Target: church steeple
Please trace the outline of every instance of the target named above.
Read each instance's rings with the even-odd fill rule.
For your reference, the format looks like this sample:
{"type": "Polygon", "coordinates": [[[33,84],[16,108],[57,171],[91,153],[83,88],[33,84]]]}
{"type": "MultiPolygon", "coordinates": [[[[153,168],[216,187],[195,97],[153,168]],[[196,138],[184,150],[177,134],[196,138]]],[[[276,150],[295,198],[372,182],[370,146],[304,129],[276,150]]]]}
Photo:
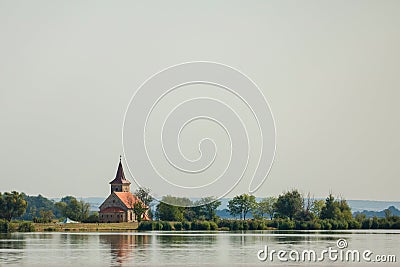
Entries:
{"type": "Polygon", "coordinates": [[[121,155],[116,175],[114,179],[110,182],[111,186],[111,193],[116,192],[130,192],[130,181],[126,179],[124,173],[122,164],[121,159],[121,155]]]}

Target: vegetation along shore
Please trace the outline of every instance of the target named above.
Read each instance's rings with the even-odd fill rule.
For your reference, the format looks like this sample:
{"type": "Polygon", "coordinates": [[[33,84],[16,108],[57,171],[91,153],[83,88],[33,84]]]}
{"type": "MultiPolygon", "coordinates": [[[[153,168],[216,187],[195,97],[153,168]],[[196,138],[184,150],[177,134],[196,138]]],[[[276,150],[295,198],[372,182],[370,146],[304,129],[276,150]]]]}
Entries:
{"type": "MultiPolygon", "coordinates": [[[[355,229],[400,229],[400,217],[392,214],[389,209],[385,209],[385,217],[381,218],[376,217],[368,218],[363,214],[353,215],[349,206],[345,200],[336,198],[331,194],[324,200],[317,200],[310,197],[310,195],[304,196],[296,189],[283,193],[277,197],[267,197],[257,201],[254,196],[243,194],[232,198],[228,204],[228,211],[235,219],[222,219],[215,214],[221,202],[211,197],[203,198],[194,202],[190,199],[171,196],[164,196],[161,202],[152,201],[148,213],[153,220],[147,221],[142,221],[143,209],[136,210],[138,222],[122,223],[99,223],[99,216],[97,212],[91,212],[89,204],[72,196],[67,196],[56,202],[41,196],[28,196],[24,193],[10,192],[0,193],[0,232],[25,232],[36,231],[40,232],[51,231],[63,232],[78,231],[126,231],[173,230],[177,231],[198,230],[238,231],[245,230],[267,230],[271,229],[288,230],[332,230],[355,229]],[[79,223],[64,223],[66,218],[79,223]],[[177,206],[166,204],[174,202],[177,206]]],[[[138,189],[136,195],[141,196],[148,204],[150,197],[150,189],[138,189]]]]}

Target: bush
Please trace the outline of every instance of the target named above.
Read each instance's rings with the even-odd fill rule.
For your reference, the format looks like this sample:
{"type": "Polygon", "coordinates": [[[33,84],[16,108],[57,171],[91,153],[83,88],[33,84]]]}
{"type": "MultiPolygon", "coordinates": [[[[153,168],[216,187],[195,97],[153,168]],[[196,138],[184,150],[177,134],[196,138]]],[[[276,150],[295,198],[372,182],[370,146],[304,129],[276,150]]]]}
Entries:
{"type": "Polygon", "coordinates": [[[174,223],[174,229],[180,231],[178,230],[182,230],[182,223],[181,222],[178,222],[174,223]]]}
{"type": "Polygon", "coordinates": [[[191,230],[210,230],[210,223],[207,221],[194,221],[196,222],[192,222],[191,228],[193,229],[191,230]]]}
{"type": "Polygon", "coordinates": [[[353,219],[349,221],[348,222],[348,229],[360,229],[361,227],[361,223],[358,221],[354,219],[353,219]]]}
{"type": "Polygon", "coordinates": [[[249,221],[248,226],[249,226],[249,230],[258,230],[260,222],[256,220],[251,220],[253,221],[249,221]]]}
{"type": "Polygon", "coordinates": [[[89,217],[81,221],[84,223],[98,223],[99,221],[99,217],[98,213],[96,213],[89,216],[89,217]]]}
{"type": "Polygon", "coordinates": [[[162,230],[165,231],[170,231],[172,230],[172,226],[171,225],[168,221],[163,221],[161,222],[162,226],[162,230]]]}
{"type": "Polygon", "coordinates": [[[146,221],[143,221],[139,224],[138,229],[139,230],[153,230],[153,222],[146,221]]]}
{"type": "Polygon", "coordinates": [[[364,219],[361,224],[361,228],[364,229],[371,229],[372,225],[372,220],[368,219],[364,219]]]}
{"type": "Polygon", "coordinates": [[[218,227],[221,228],[226,228],[224,229],[228,228],[228,230],[232,230],[233,222],[233,220],[223,219],[224,220],[220,220],[218,223],[218,227]]]}
{"type": "Polygon", "coordinates": [[[8,231],[9,225],[8,221],[4,220],[0,220],[0,233],[7,233],[8,231]]]}
{"type": "Polygon", "coordinates": [[[9,222],[8,225],[8,232],[16,232],[18,228],[18,224],[15,222],[9,222]]]}
{"type": "Polygon", "coordinates": [[[307,229],[310,230],[320,230],[321,228],[321,224],[316,220],[312,220],[314,221],[309,221],[307,224],[307,229]]]}
{"type": "Polygon", "coordinates": [[[262,221],[261,221],[258,226],[257,230],[263,230],[268,229],[268,227],[266,223],[262,221]]]}
{"type": "Polygon", "coordinates": [[[210,230],[218,230],[218,226],[215,222],[211,221],[209,222],[210,226],[210,230]]]}
{"type": "Polygon", "coordinates": [[[182,224],[182,228],[185,230],[191,230],[191,222],[185,221],[183,221],[182,224]]]}
{"type": "Polygon", "coordinates": [[[400,220],[398,220],[392,224],[392,229],[400,229],[400,220]]]}
{"type": "Polygon", "coordinates": [[[162,223],[157,221],[158,222],[152,222],[152,230],[163,230],[163,225],[162,223]]]}
{"type": "Polygon", "coordinates": [[[17,230],[19,231],[17,232],[34,232],[35,230],[34,225],[30,222],[23,222],[21,223],[20,223],[17,230]]]}
{"type": "Polygon", "coordinates": [[[295,223],[293,221],[289,220],[285,220],[284,222],[283,220],[281,224],[280,224],[278,229],[281,230],[291,230],[295,228],[295,223]]]}
{"type": "Polygon", "coordinates": [[[228,227],[222,227],[218,229],[221,231],[228,231],[231,229],[228,227]]]}
{"type": "Polygon", "coordinates": [[[231,230],[235,231],[242,230],[243,230],[243,222],[241,221],[236,220],[234,221],[233,222],[231,230]]]}

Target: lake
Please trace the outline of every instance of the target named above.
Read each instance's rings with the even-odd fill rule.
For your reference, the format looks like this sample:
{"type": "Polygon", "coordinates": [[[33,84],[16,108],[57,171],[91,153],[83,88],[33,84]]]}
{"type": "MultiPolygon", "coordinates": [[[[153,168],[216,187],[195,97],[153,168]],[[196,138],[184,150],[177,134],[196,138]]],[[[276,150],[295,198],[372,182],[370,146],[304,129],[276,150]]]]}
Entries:
{"type": "Polygon", "coordinates": [[[233,232],[187,232],[183,231],[110,233],[85,233],[81,232],[71,233],[14,233],[6,235],[0,235],[0,265],[14,266],[162,266],[167,265],[196,266],[200,265],[215,266],[246,266],[289,265],[309,265],[320,266],[329,264],[333,266],[352,265],[363,265],[363,259],[358,263],[341,261],[339,252],[343,249],[343,255],[348,250],[357,250],[361,253],[368,249],[373,253],[366,257],[374,261],[376,255],[383,255],[388,260],[387,254],[396,256],[397,263],[380,263],[381,266],[398,266],[400,259],[400,230],[350,230],[348,231],[255,231],[233,232]],[[330,247],[338,251],[338,259],[335,263],[325,254],[322,262],[295,261],[288,259],[288,254],[294,259],[305,250],[315,250],[318,258],[323,250],[330,247]],[[260,261],[265,255],[265,246],[268,246],[268,256],[272,250],[287,250],[285,257],[281,257],[289,262],[280,261],[276,253],[264,261],[260,261]],[[347,242],[347,247],[338,249],[337,239],[345,239],[341,242],[347,242]]]}

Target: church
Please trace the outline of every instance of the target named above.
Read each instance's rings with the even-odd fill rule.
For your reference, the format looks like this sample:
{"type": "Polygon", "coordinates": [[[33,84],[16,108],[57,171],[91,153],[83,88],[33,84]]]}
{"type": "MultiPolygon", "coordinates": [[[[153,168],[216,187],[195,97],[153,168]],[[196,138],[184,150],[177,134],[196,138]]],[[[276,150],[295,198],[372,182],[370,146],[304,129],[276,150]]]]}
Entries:
{"type": "MultiPolygon", "coordinates": [[[[134,204],[142,201],[130,192],[130,181],[125,178],[124,172],[120,156],[120,159],[116,175],[114,179],[109,183],[111,187],[111,192],[107,199],[100,205],[99,221],[104,223],[119,222],[133,222],[137,221],[136,216],[133,211],[134,204]]],[[[149,220],[147,212],[143,216],[142,220],[149,220]]]]}

